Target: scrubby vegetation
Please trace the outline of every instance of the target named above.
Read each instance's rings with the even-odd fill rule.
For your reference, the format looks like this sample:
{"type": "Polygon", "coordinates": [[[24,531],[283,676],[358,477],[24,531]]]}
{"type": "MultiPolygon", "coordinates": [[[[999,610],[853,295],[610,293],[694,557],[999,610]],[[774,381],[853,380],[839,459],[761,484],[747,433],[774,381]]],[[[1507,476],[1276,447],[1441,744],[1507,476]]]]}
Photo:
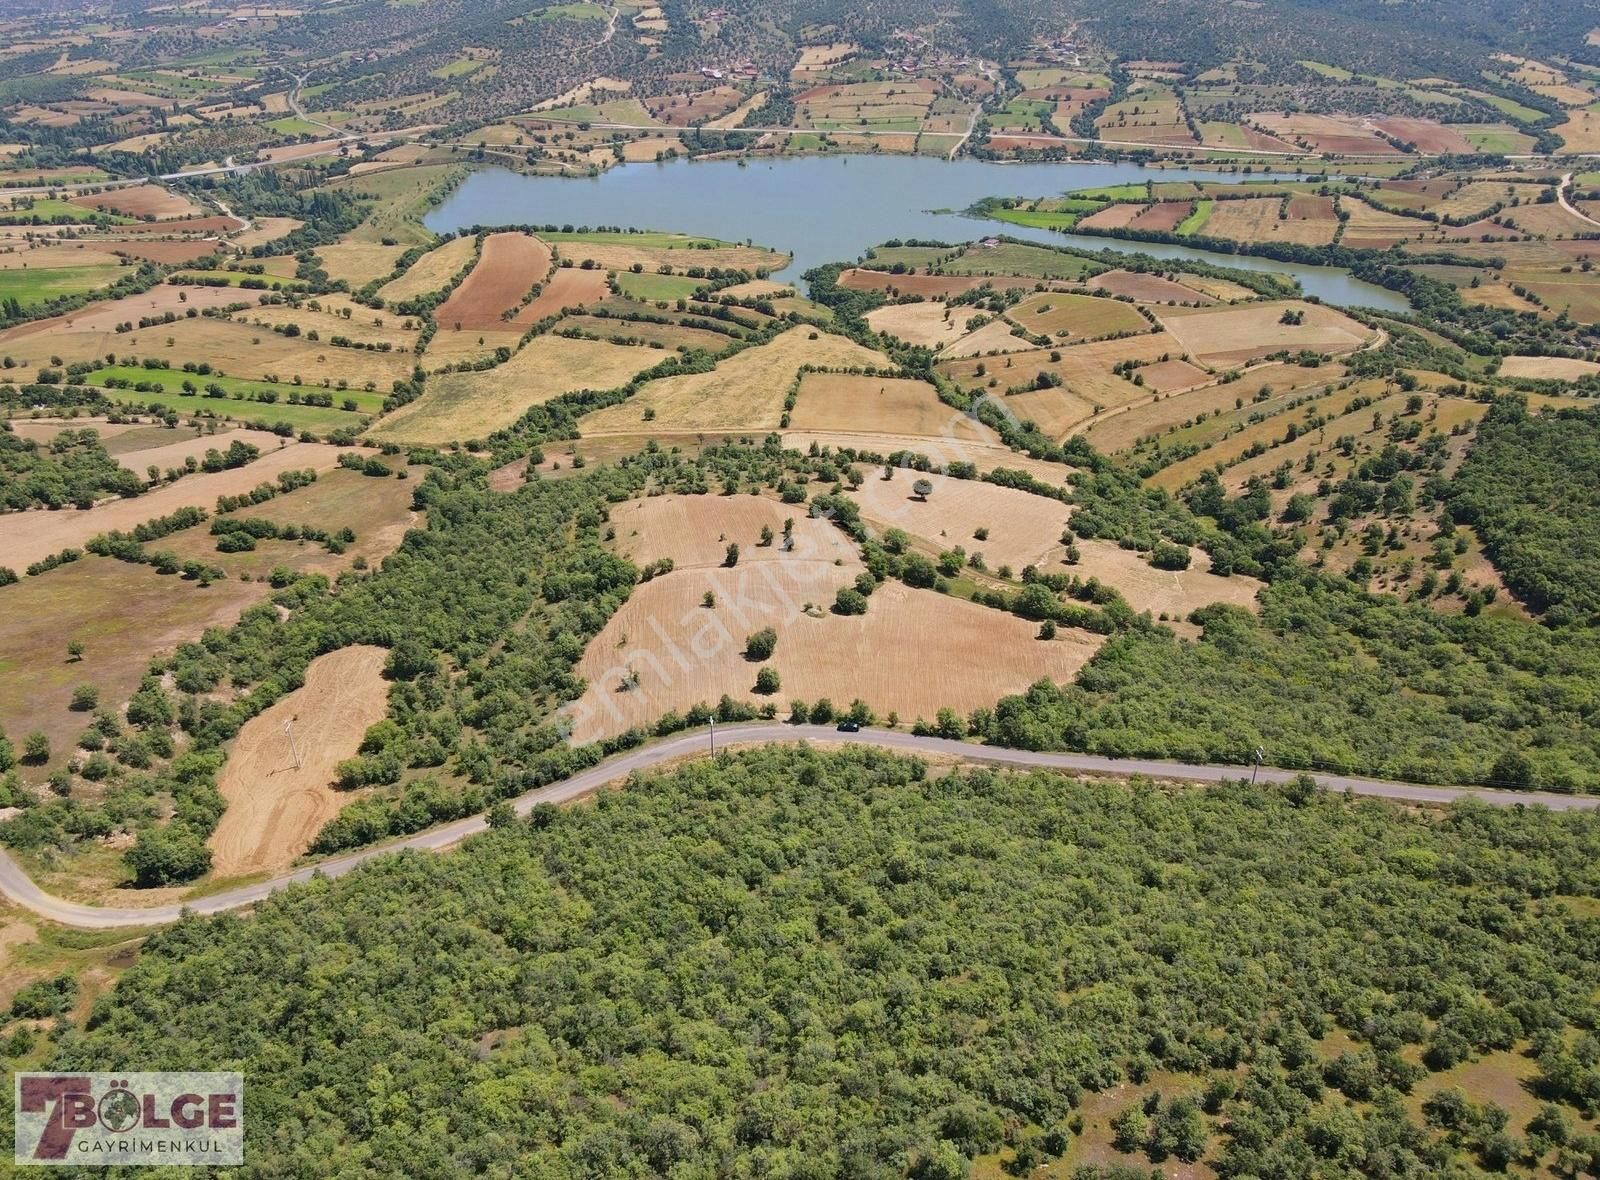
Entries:
{"type": "Polygon", "coordinates": [[[251,1079],[248,1157],[254,1170],[445,1175],[506,1162],[543,1175],[964,1176],[970,1159],[1007,1160],[1018,1173],[1075,1149],[1086,1098],[1127,1081],[1146,1105],[1118,1124],[1130,1153],[1205,1159],[1223,1176],[1468,1176],[1541,1155],[1592,1168],[1600,1142],[1571,1125],[1595,1099],[1595,919],[1578,916],[1600,892],[1600,829],[1590,817],[1463,807],[1424,817],[1297,788],[1179,791],[972,770],[933,777],[918,762],[875,754],[773,749],[649,778],[580,809],[507,819],[455,856],[406,855],[274,897],[249,918],[192,919],[156,936],[82,1030],[62,1037],[52,1067],[120,1069],[156,1058],[175,1068],[230,1063],[251,1079]],[[1437,1087],[1429,1073],[1509,1049],[1536,1057],[1536,1091],[1552,1105],[1525,1127],[1448,1089],[1413,1116],[1404,1096],[1437,1087]],[[1324,1048],[1322,1038],[1342,1029],[1348,1048],[1324,1048]]]}
{"type": "Polygon", "coordinates": [[[1471,451],[1451,486],[1448,504],[1457,522],[1476,526],[1491,557],[1515,592],[1536,609],[1548,611],[1552,620],[1592,622],[1600,609],[1600,487],[1594,480],[1600,469],[1600,408],[1531,415],[1521,399],[1505,399],[1496,405],[1479,426],[1471,451]]]}

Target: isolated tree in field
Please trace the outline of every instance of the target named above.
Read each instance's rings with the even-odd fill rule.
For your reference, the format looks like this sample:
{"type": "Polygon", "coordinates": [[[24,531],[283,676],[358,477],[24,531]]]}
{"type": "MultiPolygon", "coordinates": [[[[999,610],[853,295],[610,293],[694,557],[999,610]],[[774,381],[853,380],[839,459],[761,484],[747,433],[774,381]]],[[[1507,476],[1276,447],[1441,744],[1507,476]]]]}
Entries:
{"type": "Polygon", "coordinates": [[[714,593],[708,590],[702,595],[702,607],[709,609],[714,608],[716,604],[716,599],[714,593]]]}
{"type": "Polygon", "coordinates": [[[769,547],[773,544],[774,538],[773,530],[767,525],[763,525],[760,531],[760,538],[759,543],[760,547],[769,547]]]}
{"type": "Polygon", "coordinates": [[[724,566],[728,568],[732,568],[736,566],[738,562],[740,554],[740,546],[735,542],[727,544],[725,552],[724,566]]]}
{"type": "Polygon", "coordinates": [[[99,700],[98,689],[93,685],[85,683],[75,687],[72,693],[69,706],[73,711],[84,712],[92,711],[98,706],[99,700]]]}
{"type": "Polygon", "coordinates": [[[757,662],[769,659],[774,650],[778,637],[774,629],[767,627],[751,635],[746,639],[745,654],[746,659],[757,662]]]}
{"type": "Polygon", "coordinates": [[[918,478],[913,485],[913,491],[915,495],[919,500],[926,501],[934,489],[931,480],[924,478],[918,478]]]}
{"type": "Polygon", "coordinates": [[[762,695],[773,695],[781,689],[781,679],[779,673],[770,666],[764,666],[758,671],[755,682],[754,691],[762,695]]]}
{"type": "Polygon", "coordinates": [[[853,587],[842,588],[837,592],[834,607],[834,612],[841,615],[862,615],[866,613],[868,605],[866,596],[853,587]]]}
{"type": "Polygon", "coordinates": [[[23,762],[36,765],[45,763],[49,760],[51,751],[48,737],[41,731],[35,730],[27,735],[24,742],[23,762]]]}
{"type": "Polygon", "coordinates": [[[67,655],[71,661],[76,662],[80,661],[84,655],[85,647],[81,641],[74,640],[67,643],[66,647],[67,655]]]}

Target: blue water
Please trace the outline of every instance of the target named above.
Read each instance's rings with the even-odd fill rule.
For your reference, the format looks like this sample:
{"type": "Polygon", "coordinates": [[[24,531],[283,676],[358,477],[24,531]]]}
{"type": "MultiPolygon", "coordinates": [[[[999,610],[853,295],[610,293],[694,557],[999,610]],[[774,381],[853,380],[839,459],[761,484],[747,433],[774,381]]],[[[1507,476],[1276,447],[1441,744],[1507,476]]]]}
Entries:
{"type": "Polygon", "coordinates": [[[684,232],[763,245],[792,253],[794,261],[779,277],[796,282],[806,270],[826,262],[855,260],[868,248],[891,238],[918,238],[960,242],[999,233],[1040,242],[1147,254],[1166,259],[1195,259],[1243,270],[1280,273],[1298,280],[1305,292],[1332,304],[1404,311],[1408,304],[1394,292],[1354,279],[1344,269],[1299,265],[1160,244],[1131,243],[1007,225],[958,213],[985,196],[1056,196],[1073,189],[1192,175],[1221,183],[1296,178],[1291,173],[1157,172],[1127,163],[996,164],[967,159],[952,162],[920,157],[861,155],[750,161],[728,160],[625,165],[591,178],[537,177],[496,169],[477,171],[424,220],[430,230],[448,232],[477,225],[572,223],[684,232]]]}

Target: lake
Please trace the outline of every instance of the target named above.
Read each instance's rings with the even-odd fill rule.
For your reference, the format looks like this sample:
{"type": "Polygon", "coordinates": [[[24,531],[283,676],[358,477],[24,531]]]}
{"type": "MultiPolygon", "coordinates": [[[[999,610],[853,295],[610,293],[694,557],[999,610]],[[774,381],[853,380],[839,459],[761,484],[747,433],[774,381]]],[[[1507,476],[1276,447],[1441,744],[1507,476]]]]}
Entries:
{"type": "Polygon", "coordinates": [[[795,260],[780,276],[796,283],[805,271],[823,263],[856,259],[868,248],[891,238],[917,238],[959,242],[999,233],[1042,243],[1142,253],[1165,259],[1197,259],[1238,269],[1286,274],[1298,280],[1305,292],[1333,304],[1405,311],[1409,305],[1397,294],[1353,278],[1344,269],[1300,265],[1161,244],[1131,243],[1003,224],[960,213],[985,196],[1052,197],[1076,189],[1194,174],[1225,183],[1256,179],[1295,179],[1290,173],[1155,173],[1131,163],[994,164],[970,159],[948,161],[919,157],[856,155],[743,161],[727,160],[623,165],[592,178],[527,176],[502,169],[479,170],[423,220],[436,233],[499,224],[566,224],[678,231],[730,240],[747,240],[791,253],[795,260]]]}

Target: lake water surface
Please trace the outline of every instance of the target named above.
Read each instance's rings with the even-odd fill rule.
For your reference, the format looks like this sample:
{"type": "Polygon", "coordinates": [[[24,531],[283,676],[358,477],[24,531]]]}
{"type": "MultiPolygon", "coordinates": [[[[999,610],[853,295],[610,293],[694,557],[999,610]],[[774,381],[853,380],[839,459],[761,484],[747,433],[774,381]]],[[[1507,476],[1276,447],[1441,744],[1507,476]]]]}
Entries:
{"type": "Polygon", "coordinates": [[[866,249],[894,237],[960,242],[1002,232],[1014,237],[1093,250],[1113,249],[1171,259],[1192,258],[1239,269],[1287,274],[1298,280],[1306,293],[1338,305],[1406,311],[1407,303],[1391,291],[1354,279],[1343,269],[1300,265],[1160,244],[1130,243],[1002,224],[960,213],[985,196],[1053,197],[1072,189],[1191,176],[1225,183],[1293,175],[1154,171],[1131,164],[1006,164],[878,155],[620,165],[594,178],[535,177],[498,169],[478,170],[424,221],[436,233],[497,224],[575,224],[678,231],[731,240],[747,240],[791,253],[795,260],[780,276],[795,283],[806,270],[826,262],[854,260],[866,249]]]}

